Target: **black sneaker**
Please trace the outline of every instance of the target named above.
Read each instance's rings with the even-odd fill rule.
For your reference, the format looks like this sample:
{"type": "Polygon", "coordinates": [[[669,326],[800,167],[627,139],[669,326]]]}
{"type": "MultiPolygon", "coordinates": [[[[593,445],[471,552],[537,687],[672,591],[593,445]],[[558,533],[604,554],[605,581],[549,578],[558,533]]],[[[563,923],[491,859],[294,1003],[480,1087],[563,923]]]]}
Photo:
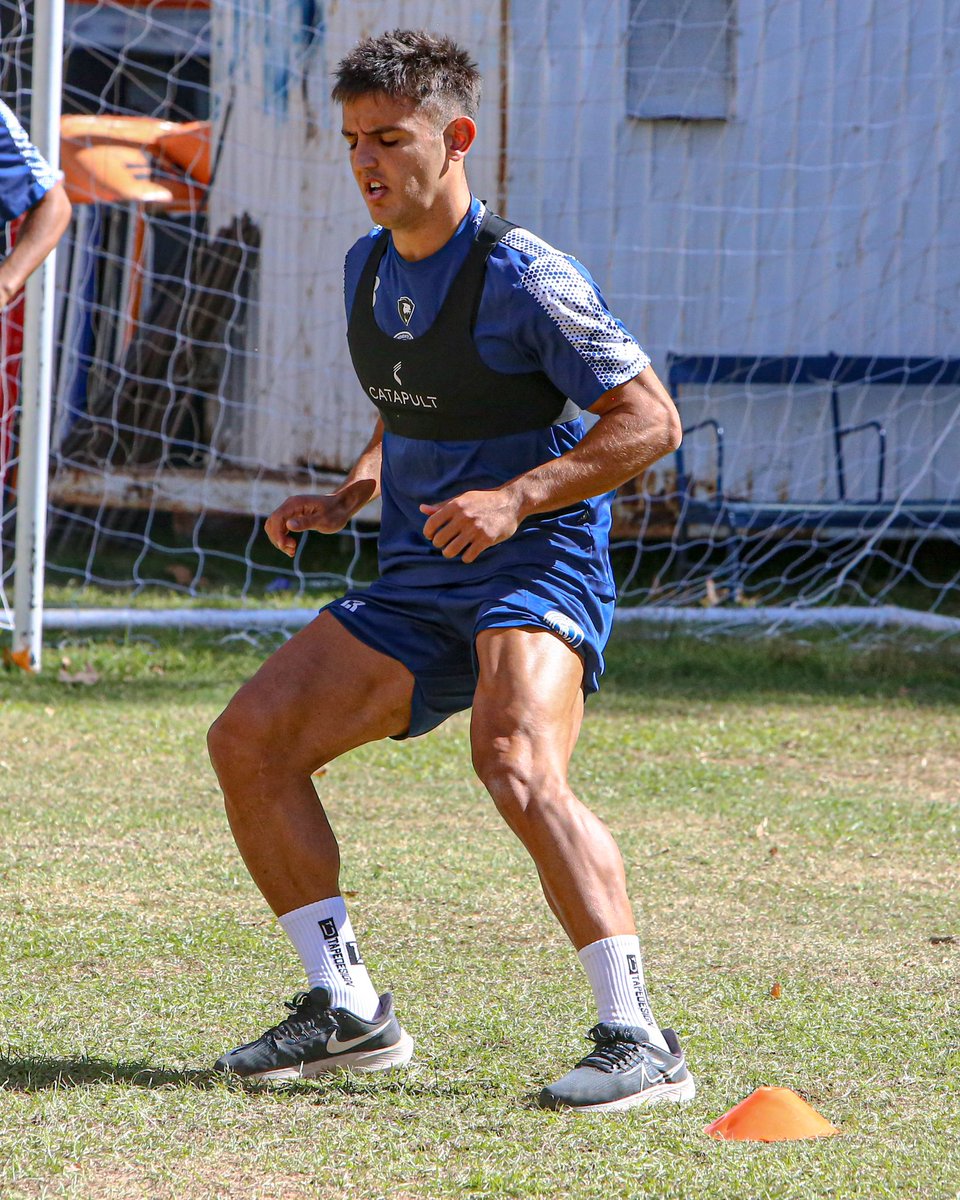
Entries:
{"type": "Polygon", "coordinates": [[[348,1069],[366,1072],[379,1071],[406,1064],[413,1055],[413,1039],[401,1028],[393,1010],[392,996],[388,993],[381,997],[378,1010],[369,1022],[344,1009],[330,1007],[330,993],[326,988],[317,987],[308,992],[300,992],[284,1004],[292,1014],[252,1042],[224,1054],[214,1065],[214,1069],[248,1079],[287,1080],[313,1077],[325,1071],[348,1069]]]}
{"type": "Polygon", "coordinates": [[[676,1034],[668,1028],[662,1031],[669,1048],[667,1052],[649,1042],[646,1028],[600,1023],[586,1035],[596,1043],[596,1047],[559,1081],[544,1088],[539,1097],[539,1106],[549,1109],[568,1108],[576,1112],[618,1111],[660,1102],[678,1103],[694,1098],[695,1081],[688,1071],[676,1034]]]}

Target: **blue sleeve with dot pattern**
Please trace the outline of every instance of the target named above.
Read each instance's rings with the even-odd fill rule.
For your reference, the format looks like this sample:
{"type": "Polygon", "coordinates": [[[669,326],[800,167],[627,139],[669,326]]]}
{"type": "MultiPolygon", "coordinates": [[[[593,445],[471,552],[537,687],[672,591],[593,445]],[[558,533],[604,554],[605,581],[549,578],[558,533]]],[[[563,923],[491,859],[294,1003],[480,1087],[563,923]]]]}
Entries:
{"type": "Polygon", "coordinates": [[[33,145],[14,114],[6,104],[0,101],[0,221],[12,221],[37,204],[57,181],[57,175],[33,145]]]}
{"type": "Polygon", "coordinates": [[[632,379],[650,364],[649,358],[619,320],[611,314],[594,280],[582,265],[521,228],[510,230],[491,254],[475,334],[477,347],[488,367],[503,371],[542,370],[560,390],[586,409],[605,392],[632,379]]]}

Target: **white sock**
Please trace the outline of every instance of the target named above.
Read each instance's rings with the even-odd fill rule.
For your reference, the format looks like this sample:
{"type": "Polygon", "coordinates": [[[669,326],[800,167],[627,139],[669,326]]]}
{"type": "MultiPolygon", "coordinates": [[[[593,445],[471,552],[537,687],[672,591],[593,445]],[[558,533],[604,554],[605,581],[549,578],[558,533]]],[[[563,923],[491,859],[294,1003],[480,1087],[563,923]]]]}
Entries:
{"type": "Polygon", "coordinates": [[[311,989],[318,986],[326,987],[331,992],[331,1006],[344,1008],[365,1020],[370,1020],[378,1009],[379,999],[361,958],[343,898],[337,895],[305,906],[282,915],[278,920],[293,943],[300,957],[311,989]]]}
{"type": "Polygon", "coordinates": [[[599,940],[581,949],[578,954],[592,987],[599,1012],[599,1022],[645,1027],[650,1043],[666,1049],[666,1043],[658,1024],[653,1016],[646,989],[639,940],[636,935],[619,935],[599,940]]]}

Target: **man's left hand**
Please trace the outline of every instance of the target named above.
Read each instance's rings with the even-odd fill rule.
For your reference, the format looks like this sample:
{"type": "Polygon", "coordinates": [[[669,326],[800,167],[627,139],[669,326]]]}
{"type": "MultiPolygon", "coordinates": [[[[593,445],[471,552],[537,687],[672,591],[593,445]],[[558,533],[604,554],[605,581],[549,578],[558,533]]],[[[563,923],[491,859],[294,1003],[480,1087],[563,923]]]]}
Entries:
{"type": "Polygon", "coordinates": [[[461,557],[464,563],[471,563],[485,550],[508,539],[516,532],[521,520],[518,502],[502,489],[489,491],[479,490],[466,492],[441,504],[421,504],[420,511],[428,517],[423,529],[424,536],[448,558],[461,557]]]}

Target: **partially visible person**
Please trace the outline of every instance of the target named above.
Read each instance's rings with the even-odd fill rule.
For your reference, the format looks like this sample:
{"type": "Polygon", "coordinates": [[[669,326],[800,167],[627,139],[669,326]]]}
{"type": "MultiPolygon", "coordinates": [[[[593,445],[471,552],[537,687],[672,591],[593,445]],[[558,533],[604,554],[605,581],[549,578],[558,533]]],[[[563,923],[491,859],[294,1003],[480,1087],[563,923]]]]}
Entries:
{"type": "Polygon", "coordinates": [[[72,207],[59,176],[38,151],[9,107],[0,100],[0,221],[9,222],[24,216],[12,251],[0,263],[0,309],[5,308],[17,296],[32,273],[55,247],[69,223],[72,207]]]}

